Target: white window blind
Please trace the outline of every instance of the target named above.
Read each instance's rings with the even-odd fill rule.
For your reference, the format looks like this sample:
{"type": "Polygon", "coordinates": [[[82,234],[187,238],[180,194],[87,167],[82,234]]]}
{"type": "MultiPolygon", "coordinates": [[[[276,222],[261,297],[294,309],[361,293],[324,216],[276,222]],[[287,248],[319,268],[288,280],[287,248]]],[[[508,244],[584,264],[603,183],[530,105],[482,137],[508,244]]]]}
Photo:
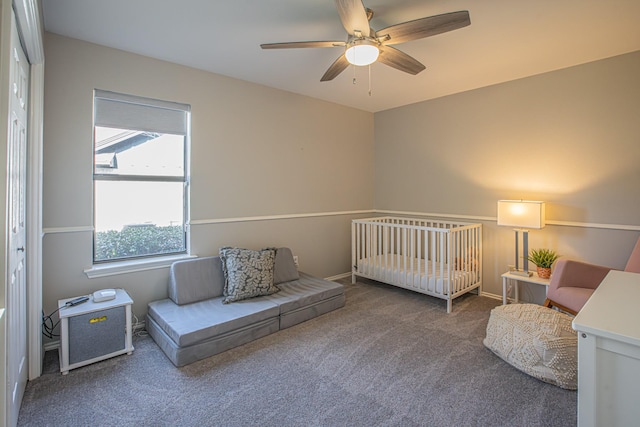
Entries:
{"type": "Polygon", "coordinates": [[[188,129],[188,115],[191,107],[187,104],[158,100],[95,89],[94,97],[94,122],[96,126],[133,129],[162,133],[181,135],[187,135],[188,129]]]}

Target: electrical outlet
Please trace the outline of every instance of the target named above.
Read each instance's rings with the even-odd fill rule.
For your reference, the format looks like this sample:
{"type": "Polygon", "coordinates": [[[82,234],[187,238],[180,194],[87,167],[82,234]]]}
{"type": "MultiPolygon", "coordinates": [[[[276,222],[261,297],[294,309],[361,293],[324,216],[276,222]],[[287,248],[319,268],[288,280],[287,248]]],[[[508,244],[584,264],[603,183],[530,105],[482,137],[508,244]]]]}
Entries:
{"type": "Polygon", "coordinates": [[[298,256],[296,255],[293,256],[294,262],[294,264],[297,266],[295,267],[299,267],[299,263],[298,256]]]}

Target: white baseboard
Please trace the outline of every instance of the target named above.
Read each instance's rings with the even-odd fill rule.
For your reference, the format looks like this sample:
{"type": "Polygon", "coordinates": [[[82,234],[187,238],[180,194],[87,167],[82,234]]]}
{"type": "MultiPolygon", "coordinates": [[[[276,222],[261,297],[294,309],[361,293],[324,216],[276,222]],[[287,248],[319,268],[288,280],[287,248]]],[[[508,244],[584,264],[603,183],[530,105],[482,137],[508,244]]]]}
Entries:
{"type": "Polygon", "coordinates": [[[502,295],[499,295],[491,293],[486,292],[482,291],[484,292],[481,292],[481,296],[483,296],[494,299],[502,301],[503,299],[502,295]]]}
{"type": "Polygon", "coordinates": [[[346,272],[348,273],[345,273],[329,277],[326,277],[325,280],[334,281],[349,277],[350,277],[352,273],[350,272],[346,272]]]}
{"type": "Polygon", "coordinates": [[[55,340],[57,341],[52,341],[45,344],[44,343],[43,349],[46,353],[46,351],[57,350],[60,348],[60,340],[55,340]]]}

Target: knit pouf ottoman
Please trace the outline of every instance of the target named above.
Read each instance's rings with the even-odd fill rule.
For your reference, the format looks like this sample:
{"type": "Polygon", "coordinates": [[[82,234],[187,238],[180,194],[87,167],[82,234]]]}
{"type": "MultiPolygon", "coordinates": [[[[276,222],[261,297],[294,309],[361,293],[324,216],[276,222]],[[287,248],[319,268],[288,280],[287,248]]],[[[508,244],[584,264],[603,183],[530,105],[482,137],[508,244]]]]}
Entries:
{"type": "Polygon", "coordinates": [[[564,388],[573,390],[577,389],[577,333],[571,328],[572,317],[552,309],[533,304],[511,304],[496,307],[491,312],[484,341],[484,345],[502,359],[516,368],[538,379],[564,388]]]}

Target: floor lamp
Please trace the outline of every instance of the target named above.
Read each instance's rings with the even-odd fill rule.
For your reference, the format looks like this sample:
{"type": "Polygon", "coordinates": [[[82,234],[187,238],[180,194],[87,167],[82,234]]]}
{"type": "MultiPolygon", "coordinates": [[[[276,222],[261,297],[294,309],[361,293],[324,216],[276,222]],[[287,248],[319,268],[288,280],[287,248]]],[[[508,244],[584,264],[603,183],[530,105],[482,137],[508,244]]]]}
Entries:
{"type": "Polygon", "coordinates": [[[509,200],[499,200],[497,211],[497,225],[514,227],[515,233],[515,270],[510,273],[525,276],[531,276],[532,274],[528,269],[528,235],[529,229],[542,229],[545,225],[545,203],[541,201],[509,200]],[[523,269],[519,270],[519,234],[522,233],[523,243],[523,269]]]}

